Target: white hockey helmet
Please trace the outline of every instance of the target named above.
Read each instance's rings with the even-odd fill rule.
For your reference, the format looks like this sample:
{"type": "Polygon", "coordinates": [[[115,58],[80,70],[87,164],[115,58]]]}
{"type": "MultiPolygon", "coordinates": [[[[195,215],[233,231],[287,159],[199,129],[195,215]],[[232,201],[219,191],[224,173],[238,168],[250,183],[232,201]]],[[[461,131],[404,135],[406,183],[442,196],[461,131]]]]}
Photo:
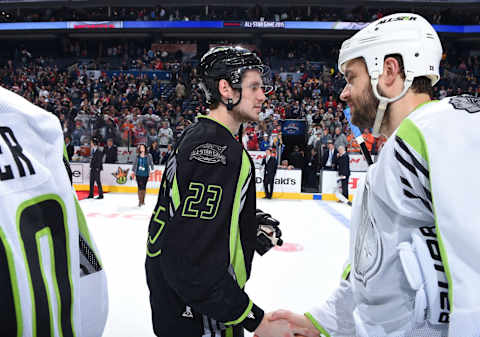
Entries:
{"type": "Polygon", "coordinates": [[[388,104],[402,98],[411,85],[415,77],[427,76],[434,86],[440,78],[439,66],[442,55],[442,47],[438,35],[429,22],[419,15],[407,13],[397,13],[382,18],[371,23],[342,44],[338,61],[338,68],[343,75],[347,62],[360,57],[364,59],[371,81],[374,94],[380,101],[374,126],[374,134],[378,135],[384,112],[388,104]],[[405,76],[404,88],[401,94],[393,98],[387,98],[379,95],[377,88],[378,78],[383,72],[384,58],[393,54],[398,54],[402,56],[405,76]]]}

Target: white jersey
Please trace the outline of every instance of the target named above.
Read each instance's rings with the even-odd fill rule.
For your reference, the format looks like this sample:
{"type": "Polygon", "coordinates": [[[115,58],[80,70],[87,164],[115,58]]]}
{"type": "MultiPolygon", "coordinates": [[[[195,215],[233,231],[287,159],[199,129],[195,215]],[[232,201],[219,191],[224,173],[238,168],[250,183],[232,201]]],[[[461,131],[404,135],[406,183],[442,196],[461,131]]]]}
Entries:
{"type": "Polygon", "coordinates": [[[68,162],[64,164],[64,147],[63,136],[59,121],[54,115],[45,111],[12,92],[0,87],[0,286],[0,336],[28,337],[37,336],[101,337],[105,323],[108,303],[105,274],[94,243],[90,235],[67,171],[68,162]]]}
{"type": "Polygon", "coordinates": [[[480,214],[476,195],[480,189],[480,183],[475,173],[480,170],[480,99],[469,96],[456,96],[420,106],[405,119],[386,143],[376,163],[370,167],[355,199],[352,212],[349,262],[350,266],[349,275],[324,305],[306,314],[324,335],[348,337],[356,336],[365,337],[472,337],[480,335],[480,293],[478,286],[480,282],[480,214]],[[402,259],[401,248],[416,242],[413,260],[402,259]]]}

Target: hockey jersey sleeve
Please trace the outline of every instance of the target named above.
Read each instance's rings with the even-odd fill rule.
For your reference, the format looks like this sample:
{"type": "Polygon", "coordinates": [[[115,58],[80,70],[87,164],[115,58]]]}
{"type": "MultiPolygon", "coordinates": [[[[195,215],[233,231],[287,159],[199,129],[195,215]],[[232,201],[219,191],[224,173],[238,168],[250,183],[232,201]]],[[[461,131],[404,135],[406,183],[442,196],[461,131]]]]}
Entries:
{"type": "Polygon", "coordinates": [[[320,306],[311,308],[305,315],[324,337],[350,337],[355,336],[355,326],[353,318],[354,303],[351,285],[348,276],[349,266],[348,266],[337,289],[331,294],[327,301],[320,306]]]}
{"type": "Polygon", "coordinates": [[[167,163],[167,175],[174,173],[172,186],[170,190],[172,203],[167,211],[172,216],[167,225],[163,239],[161,256],[165,279],[181,298],[195,310],[227,325],[243,325],[247,330],[254,331],[263,318],[263,311],[253,303],[243,289],[246,279],[242,246],[240,241],[239,218],[243,206],[245,191],[248,187],[247,177],[251,177],[253,169],[247,155],[238,143],[228,143],[218,148],[216,144],[204,143],[191,144],[180,147],[176,155],[167,163]]]}

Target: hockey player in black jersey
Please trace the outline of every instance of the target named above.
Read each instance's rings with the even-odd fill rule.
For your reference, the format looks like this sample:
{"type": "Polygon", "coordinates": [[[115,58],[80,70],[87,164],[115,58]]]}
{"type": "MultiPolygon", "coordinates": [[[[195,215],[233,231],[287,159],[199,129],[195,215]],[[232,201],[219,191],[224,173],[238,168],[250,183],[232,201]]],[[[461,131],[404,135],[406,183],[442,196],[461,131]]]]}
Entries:
{"type": "Polygon", "coordinates": [[[214,47],[202,57],[199,67],[202,89],[211,112],[206,116],[200,116],[198,122],[186,129],[167,162],[156,206],[150,222],[147,246],[146,270],[152,310],[153,327],[156,335],[162,337],[204,337],[211,336],[242,337],[246,328],[260,337],[292,336],[285,321],[271,322],[264,313],[243,290],[250,275],[253,256],[256,249],[261,254],[275,245],[281,244],[278,222],[256,208],[255,169],[252,160],[235,136],[243,121],[256,121],[266,96],[272,89],[270,71],[255,54],[245,49],[236,47],[214,47]]]}

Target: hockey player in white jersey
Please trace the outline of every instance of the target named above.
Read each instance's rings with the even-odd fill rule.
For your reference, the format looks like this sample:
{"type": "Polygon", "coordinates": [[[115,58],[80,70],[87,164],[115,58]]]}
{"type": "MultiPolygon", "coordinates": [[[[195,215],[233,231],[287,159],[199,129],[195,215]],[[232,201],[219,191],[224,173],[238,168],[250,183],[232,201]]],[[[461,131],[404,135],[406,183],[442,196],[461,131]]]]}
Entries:
{"type": "Polygon", "coordinates": [[[436,32],[423,17],[413,14],[394,14],[375,21],[343,43],[340,51],[338,65],[347,82],[340,96],[351,108],[353,123],[361,128],[372,127],[375,134],[381,133],[389,137],[376,163],[371,166],[355,197],[352,212],[349,262],[339,287],[324,304],[303,315],[282,311],[275,312],[273,318],[285,318],[295,325],[305,327],[304,336],[369,337],[480,337],[480,230],[480,217],[477,204],[480,184],[475,174],[480,169],[480,98],[468,96],[448,97],[440,101],[432,101],[430,93],[433,85],[439,80],[439,66],[442,55],[442,47],[436,32]],[[452,158],[456,159],[463,164],[451,166],[452,158]]]}
{"type": "Polygon", "coordinates": [[[34,105],[12,92],[0,87],[0,287],[0,337],[98,337],[102,335],[106,320],[108,305],[105,273],[92,237],[89,233],[84,217],[71,184],[71,173],[64,147],[63,136],[59,121],[54,115],[34,105]]]}

